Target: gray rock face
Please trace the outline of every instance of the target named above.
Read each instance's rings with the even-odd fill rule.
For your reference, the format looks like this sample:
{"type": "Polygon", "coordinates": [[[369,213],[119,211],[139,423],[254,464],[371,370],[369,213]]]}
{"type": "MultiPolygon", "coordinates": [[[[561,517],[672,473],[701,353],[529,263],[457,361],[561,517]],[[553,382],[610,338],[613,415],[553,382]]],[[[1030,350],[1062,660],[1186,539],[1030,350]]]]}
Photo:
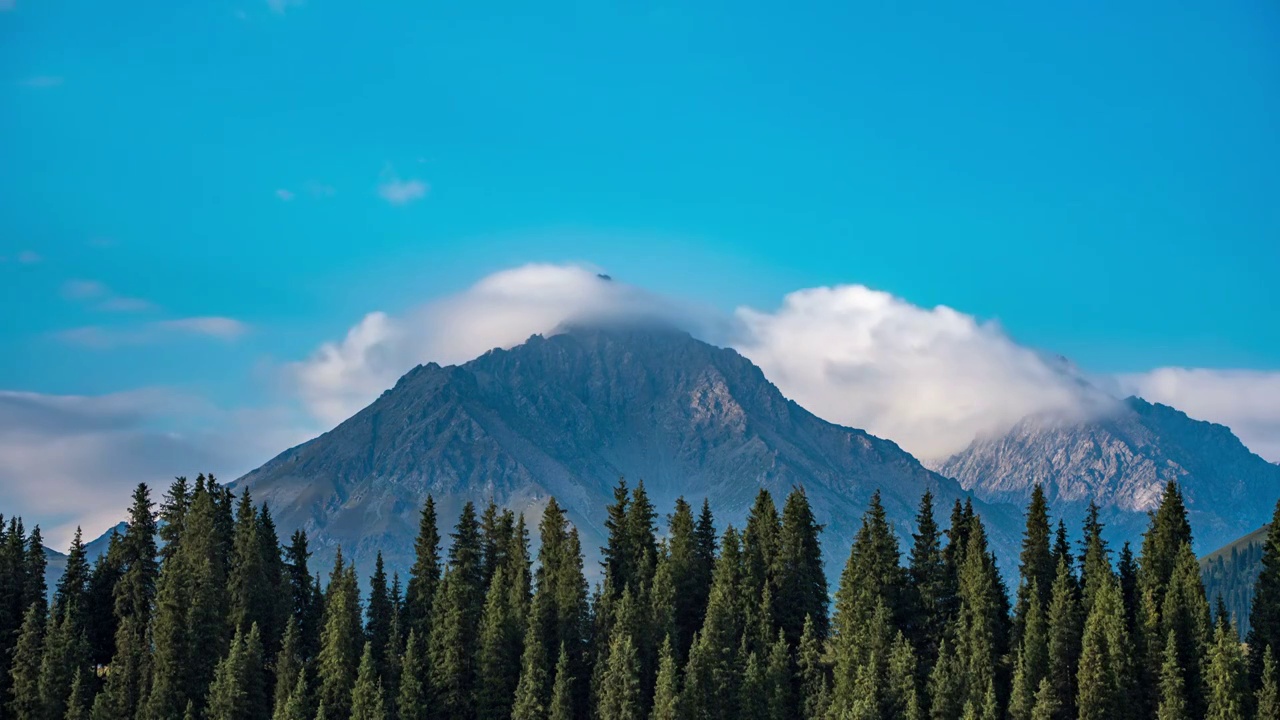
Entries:
{"type": "Polygon", "coordinates": [[[1192,419],[1174,408],[1130,397],[1102,417],[1083,422],[1063,422],[1048,418],[1027,418],[1002,437],[976,440],[969,448],[945,461],[938,469],[985,500],[1025,505],[1035,484],[1043,484],[1052,509],[1064,515],[1073,526],[1091,499],[1099,505],[1113,542],[1133,541],[1135,551],[1147,524],[1147,513],[1157,506],[1165,482],[1178,480],[1188,507],[1198,552],[1209,551],[1268,521],[1280,490],[1280,469],[1249,451],[1226,427],[1192,419]]]}
{"type": "MultiPolygon", "coordinates": [[[[633,326],[609,329],[574,329],[549,337],[535,336],[511,350],[495,350],[460,366],[425,365],[415,368],[371,405],[323,436],[287,451],[237,482],[252,489],[255,500],[269,502],[282,533],[301,526],[312,537],[318,563],[327,564],[338,544],[367,572],[377,551],[383,551],[389,568],[406,569],[411,563],[419,511],[428,492],[437,499],[443,536],[465,501],[497,503],[526,513],[532,534],[547,498],[554,495],[583,533],[583,548],[592,555],[603,541],[604,508],[619,477],[642,480],[663,517],[681,494],[696,506],[708,497],[721,530],[730,522],[740,524],[760,487],[769,489],[779,504],[794,485],[804,485],[825,532],[829,572],[839,572],[869,497],[878,487],[906,551],[916,506],[925,489],[934,491],[939,522],[945,523],[952,501],[967,495],[956,482],[930,471],[892,442],[823,421],[786,398],[744,357],[671,330],[633,326]]],[[[1016,509],[978,504],[978,511],[988,520],[994,548],[1005,558],[1013,556],[1020,520],[1016,509]]]]}

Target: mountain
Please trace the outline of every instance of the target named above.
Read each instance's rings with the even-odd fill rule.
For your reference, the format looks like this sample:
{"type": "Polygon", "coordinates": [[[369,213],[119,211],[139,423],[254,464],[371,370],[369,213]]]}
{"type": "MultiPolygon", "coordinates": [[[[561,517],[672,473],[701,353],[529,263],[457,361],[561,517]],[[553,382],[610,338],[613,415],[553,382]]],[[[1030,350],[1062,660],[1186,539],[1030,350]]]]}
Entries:
{"type": "MultiPolygon", "coordinates": [[[[365,409],[322,436],[287,451],[236,482],[270,505],[281,529],[304,528],[312,538],[318,562],[328,563],[338,545],[367,572],[378,549],[391,569],[410,566],[420,509],[428,492],[437,499],[442,536],[451,528],[464,501],[487,503],[491,497],[501,505],[525,512],[533,535],[547,497],[555,496],[581,531],[589,563],[604,539],[605,507],[619,478],[642,481],[663,518],[681,494],[696,506],[708,497],[721,530],[730,522],[740,525],[758,489],[768,488],[779,504],[794,485],[804,485],[824,532],[829,572],[838,573],[871,494],[877,489],[906,549],[919,496],[928,488],[936,494],[939,521],[945,524],[952,502],[967,495],[957,483],[927,469],[892,442],[824,421],[784,397],[756,366],[733,350],[718,348],[676,331],[643,324],[608,328],[572,328],[548,337],[536,336],[510,350],[495,350],[459,366],[419,365],[365,409]]],[[[1021,519],[1016,509],[976,504],[991,526],[992,543],[1004,559],[1014,556],[1021,519]]]]}
{"type": "Polygon", "coordinates": [[[1227,427],[1193,419],[1173,408],[1131,396],[1106,412],[1082,422],[1046,417],[1026,418],[1004,436],[980,439],[936,468],[985,500],[1024,505],[1036,483],[1043,484],[1052,509],[1064,514],[1075,530],[1089,500],[1098,502],[1112,542],[1133,541],[1136,549],[1147,524],[1147,513],[1157,506],[1163,487],[1168,480],[1177,480],[1185,497],[1198,549],[1219,547],[1269,520],[1280,490],[1280,468],[1249,451],[1227,427]]]}
{"type": "Polygon", "coordinates": [[[1220,596],[1231,614],[1235,619],[1242,635],[1247,634],[1254,586],[1261,570],[1263,549],[1270,526],[1266,525],[1201,558],[1202,579],[1207,596],[1212,604],[1220,596]]]}

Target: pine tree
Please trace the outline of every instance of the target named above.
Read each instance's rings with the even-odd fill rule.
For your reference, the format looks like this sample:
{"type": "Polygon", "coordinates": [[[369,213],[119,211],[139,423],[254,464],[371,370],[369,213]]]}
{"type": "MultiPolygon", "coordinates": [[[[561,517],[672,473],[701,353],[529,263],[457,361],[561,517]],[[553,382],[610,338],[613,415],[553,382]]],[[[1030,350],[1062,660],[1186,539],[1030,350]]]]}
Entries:
{"type": "Polygon", "coordinates": [[[281,648],[275,659],[275,672],[276,682],[273,694],[273,715],[280,716],[289,702],[299,678],[303,673],[305,667],[302,655],[302,642],[301,633],[297,618],[290,615],[287,622],[281,648]]]}
{"type": "Polygon", "coordinates": [[[671,577],[673,604],[673,653],[679,664],[686,658],[694,635],[701,626],[705,613],[706,600],[710,590],[710,566],[702,567],[703,559],[700,555],[692,509],[681,496],[676,500],[674,513],[669,517],[668,530],[669,537],[666,570],[671,577]]]}
{"type": "Polygon", "coordinates": [[[284,573],[288,596],[285,600],[288,605],[288,613],[297,623],[301,640],[300,656],[309,662],[318,653],[323,613],[323,599],[316,590],[316,585],[309,568],[310,554],[306,532],[297,529],[291,536],[289,544],[285,550],[284,573]]]}
{"type": "MultiPolygon", "coordinates": [[[[1050,694],[1048,702],[1064,717],[1074,717],[1076,705],[1076,679],[1081,647],[1081,638],[1083,623],[1076,586],[1068,556],[1058,553],[1058,568],[1052,590],[1047,622],[1048,638],[1048,690],[1050,694]]],[[[1037,708],[1042,704],[1041,691],[1037,690],[1037,708]]]]}
{"type": "Polygon", "coordinates": [[[277,706],[271,720],[312,720],[314,716],[310,711],[311,707],[309,691],[309,685],[305,665],[298,672],[294,685],[287,694],[283,703],[277,706]]]}
{"type": "Polygon", "coordinates": [[[1270,649],[1273,654],[1280,655],[1280,501],[1277,501],[1273,517],[1262,545],[1261,568],[1254,584],[1253,597],[1249,618],[1250,624],[1247,642],[1250,648],[1249,659],[1249,670],[1251,686],[1259,690],[1263,684],[1263,662],[1266,650],[1270,649]]]}
{"type": "Polygon", "coordinates": [[[416,632],[424,644],[430,639],[432,608],[441,575],[440,543],[434,499],[428,494],[421,515],[418,535],[415,544],[415,562],[411,568],[405,596],[405,628],[416,632]]]}
{"type": "Polygon", "coordinates": [[[370,592],[366,610],[366,637],[371,644],[376,677],[383,677],[388,663],[387,651],[391,638],[391,627],[394,609],[392,605],[382,554],[380,550],[376,555],[374,572],[370,579],[370,592]]]}
{"type": "Polygon", "coordinates": [[[427,676],[427,666],[424,639],[418,635],[416,630],[410,629],[402,666],[401,680],[397,701],[398,714],[399,720],[426,720],[429,716],[429,693],[425,680],[427,676]]]}
{"type": "Polygon", "coordinates": [[[546,720],[570,720],[575,717],[574,710],[576,693],[574,687],[576,680],[572,673],[570,659],[566,650],[562,645],[555,668],[555,678],[546,720]]]}
{"type": "MultiPolygon", "coordinates": [[[[768,490],[761,488],[748,515],[742,538],[744,565],[744,589],[748,597],[757,598],[763,597],[766,591],[773,582],[781,525],[777,509],[768,490]]],[[[768,628],[767,640],[772,641],[773,628],[768,628]]],[[[766,608],[770,614],[774,608],[766,608]]],[[[758,608],[752,607],[752,613],[758,608]]]]}
{"type": "Polygon", "coordinates": [[[743,649],[746,656],[742,671],[738,699],[738,717],[742,720],[767,720],[768,709],[764,669],[757,652],[747,652],[743,649]]]}
{"type": "Polygon", "coordinates": [[[1188,545],[1183,545],[1175,558],[1175,563],[1159,613],[1160,636],[1173,630],[1178,651],[1178,664],[1182,668],[1189,712],[1194,717],[1203,716],[1207,711],[1203,670],[1204,662],[1212,637],[1209,607],[1203,591],[1198,562],[1188,545]]]}
{"type": "Polygon", "coordinates": [[[1010,705],[1010,716],[1015,720],[1030,720],[1041,683],[1049,674],[1049,656],[1048,637],[1044,613],[1039,602],[1038,581],[1034,580],[1026,593],[1029,600],[1024,621],[1020,647],[1017,654],[1010,705]]]}
{"type": "Polygon", "coordinates": [[[43,655],[40,662],[38,682],[42,711],[46,717],[61,718],[65,715],[72,686],[78,674],[88,666],[88,648],[75,600],[68,599],[62,606],[60,616],[49,615],[45,635],[43,655]]]}
{"type": "Polygon", "coordinates": [[[259,524],[256,510],[253,505],[248,488],[241,491],[233,537],[233,554],[228,583],[230,627],[245,632],[256,623],[260,629],[274,622],[274,618],[268,618],[277,600],[277,589],[269,586],[266,578],[264,560],[259,535],[259,524]]]}
{"type": "Polygon", "coordinates": [[[959,607],[955,622],[955,651],[961,670],[962,698],[978,710],[985,712],[988,686],[995,684],[1008,633],[1008,609],[1003,597],[1003,589],[993,558],[987,550],[985,530],[981,521],[966,506],[965,517],[967,547],[961,555],[958,591],[959,607]]]}
{"type": "Polygon", "coordinates": [[[11,697],[7,699],[10,713],[15,720],[43,720],[44,711],[39,682],[44,643],[45,621],[43,604],[33,602],[26,611],[12,658],[10,673],[11,682],[9,688],[11,697]]]}
{"type": "Polygon", "coordinates": [[[670,637],[666,637],[661,649],[652,710],[650,716],[650,720],[679,720],[682,716],[680,710],[679,700],[680,696],[678,670],[670,637]]]}
{"type": "Polygon", "coordinates": [[[292,614],[291,587],[286,579],[286,568],[276,526],[269,508],[265,502],[259,509],[257,534],[262,566],[262,575],[269,593],[264,599],[265,605],[258,618],[262,640],[264,657],[273,657],[279,651],[288,617],[292,614]]]}
{"type": "Polygon", "coordinates": [[[1259,720],[1280,717],[1280,673],[1276,669],[1275,654],[1269,645],[1263,653],[1263,662],[1262,681],[1256,693],[1256,712],[1255,717],[1259,720]]]}
{"type": "Polygon", "coordinates": [[[690,712],[699,717],[732,718],[737,711],[739,646],[745,623],[745,616],[741,606],[742,560],[738,534],[731,526],[725,531],[721,544],[721,554],[716,564],[713,584],[703,627],[691,650],[682,700],[690,712]]]}
{"type": "Polygon", "coordinates": [[[604,675],[596,717],[600,720],[642,720],[644,716],[641,706],[640,667],[637,652],[629,634],[620,625],[611,641],[608,657],[608,667],[604,675]]]}
{"type": "Polygon", "coordinates": [[[822,527],[816,520],[806,494],[802,486],[796,486],[789,494],[784,505],[773,570],[774,580],[773,595],[774,621],[787,637],[788,643],[794,646],[800,641],[806,618],[812,618],[815,634],[820,641],[825,640],[829,630],[828,613],[828,590],[819,537],[822,527]]]}
{"type": "Polygon", "coordinates": [[[247,634],[242,630],[237,630],[228,653],[216,666],[214,679],[209,689],[208,707],[206,713],[207,720],[250,720],[265,717],[269,706],[266,700],[260,633],[255,623],[247,634]]]}
{"type": "Polygon", "coordinates": [[[512,584],[507,579],[509,566],[499,566],[492,576],[486,599],[484,616],[481,625],[478,673],[477,714],[481,720],[504,720],[510,717],[521,666],[521,624],[512,605],[512,584]]]}
{"type": "Polygon", "coordinates": [[[914,650],[904,634],[899,631],[890,650],[888,661],[887,695],[884,707],[884,717],[900,720],[923,720],[923,709],[917,685],[918,663],[914,650]]]}
{"type": "Polygon", "coordinates": [[[1030,720],[1058,720],[1062,715],[1062,708],[1058,702],[1057,695],[1053,688],[1053,684],[1048,677],[1042,680],[1035,697],[1035,704],[1030,720]]]}
{"type": "Polygon", "coordinates": [[[378,675],[372,642],[365,641],[356,681],[353,689],[351,704],[351,720],[386,720],[386,713],[384,703],[384,693],[381,681],[378,675]]]}
{"type": "Polygon", "coordinates": [[[793,666],[791,651],[786,639],[784,631],[780,627],[775,641],[769,650],[765,672],[767,717],[771,720],[786,720],[794,716],[797,710],[794,689],[795,668],[793,666]]]}
{"type": "Polygon", "coordinates": [[[1214,642],[1209,654],[1205,677],[1207,688],[1207,720],[1245,720],[1250,699],[1247,686],[1247,672],[1237,630],[1226,620],[1218,624],[1215,631],[1214,642]]]}
{"type": "MultiPolygon", "coordinates": [[[[113,529],[109,537],[107,550],[95,560],[91,571],[82,613],[91,664],[105,666],[109,664],[115,651],[115,638],[119,625],[114,609],[114,588],[123,575],[123,537],[113,529]]],[[[86,685],[85,692],[89,692],[92,688],[86,685]]]]}
{"type": "MultiPolygon", "coordinates": [[[[1046,609],[1051,599],[1051,588],[1056,575],[1056,568],[1052,555],[1048,509],[1043,487],[1038,484],[1034,487],[1028,508],[1020,558],[1018,597],[1015,609],[1014,626],[1015,638],[1021,637],[1031,605],[1034,601],[1046,609]],[[1032,589],[1037,589],[1038,593],[1032,595],[1032,589]]],[[[1038,687],[1038,678],[1031,688],[1032,695],[1038,687]]]]}
{"type": "Polygon", "coordinates": [[[363,640],[357,582],[353,566],[346,566],[339,548],[325,598],[324,623],[317,663],[317,673],[319,684],[319,703],[330,717],[345,718],[350,714],[351,691],[355,682],[363,640]]]}
{"type": "Polygon", "coordinates": [[[1171,631],[1167,636],[1160,675],[1159,700],[1157,711],[1157,720],[1190,720],[1182,671],[1178,663],[1176,635],[1171,631]]]}
{"type": "Polygon", "coordinates": [[[1093,577],[1094,602],[1085,624],[1078,678],[1078,707],[1080,720],[1107,720],[1124,717],[1133,692],[1131,660],[1132,650],[1125,625],[1123,605],[1117,579],[1107,571],[1107,575],[1093,577]]]}
{"type": "Polygon", "coordinates": [[[916,519],[916,525],[907,573],[910,590],[910,618],[908,622],[909,634],[915,646],[921,662],[921,676],[926,677],[930,673],[955,602],[956,578],[948,573],[948,566],[944,559],[941,546],[941,534],[935,520],[932,493],[927,490],[922,496],[916,519]]]}
{"type": "Polygon", "coordinates": [[[91,706],[94,681],[88,669],[80,667],[73,681],[70,694],[67,703],[67,708],[62,720],[89,720],[91,716],[91,706]]]}
{"type": "Polygon", "coordinates": [[[803,720],[814,720],[825,717],[830,700],[830,681],[829,670],[823,659],[822,643],[817,634],[816,625],[811,618],[806,617],[797,651],[797,670],[799,690],[799,704],[803,720]]]}
{"type": "MultiPolygon", "coordinates": [[[[54,597],[53,614],[60,617],[65,613],[68,606],[73,604],[80,612],[86,607],[88,598],[87,593],[91,572],[82,538],[81,528],[77,527],[67,558],[63,575],[58,582],[54,597]]],[[[43,563],[43,548],[37,545],[41,551],[41,566],[43,563]]],[[[43,592],[38,602],[44,602],[43,592]]],[[[77,633],[84,628],[76,627],[77,633]]]]}

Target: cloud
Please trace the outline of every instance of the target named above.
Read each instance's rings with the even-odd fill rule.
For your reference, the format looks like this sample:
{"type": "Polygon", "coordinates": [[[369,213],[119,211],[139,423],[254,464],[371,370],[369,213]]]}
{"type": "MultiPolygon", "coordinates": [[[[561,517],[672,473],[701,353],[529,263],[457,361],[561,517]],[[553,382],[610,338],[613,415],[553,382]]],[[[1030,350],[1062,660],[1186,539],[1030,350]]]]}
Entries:
{"type": "Polygon", "coordinates": [[[23,516],[29,526],[39,522],[51,547],[65,548],[77,524],[82,524],[87,537],[93,538],[125,517],[130,491],[139,481],[149,483],[156,502],[174,476],[213,471],[226,482],[312,434],[295,430],[300,425],[282,409],[223,411],[198,398],[160,387],[96,396],[54,395],[0,391],[0,504],[8,513],[23,516]]]}
{"type": "Polygon", "coordinates": [[[744,307],[735,312],[743,334],[734,347],[756,363],[789,398],[829,421],[860,428],[892,440],[924,460],[939,460],[964,448],[978,434],[1003,432],[1029,413],[1082,413],[1104,399],[1088,389],[1071,369],[1013,341],[996,323],[985,322],[947,307],[923,308],[896,297],[857,284],[801,290],[787,295],[779,309],[767,313],[744,307]]]}
{"type": "Polygon", "coordinates": [[[1226,425],[1254,452],[1271,461],[1280,461],[1280,371],[1228,370],[1165,367],[1142,373],[1118,375],[1115,379],[1122,393],[1139,395],[1147,400],[1173,406],[1194,418],[1226,425]]]}
{"type": "Polygon", "coordinates": [[[281,200],[287,202],[292,201],[296,197],[294,193],[287,189],[282,188],[275,191],[275,195],[281,200]]]}
{"type": "Polygon", "coordinates": [[[384,200],[394,205],[404,205],[425,197],[428,188],[425,183],[417,179],[401,180],[392,173],[388,173],[385,180],[378,186],[378,193],[384,200]]]}
{"type": "Polygon", "coordinates": [[[43,75],[27,78],[21,82],[21,85],[32,88],[51,88],[60,86],[64,83],[64,78],[57,76],[48,76],[43,75]]]}
{"type": "Polygon", "coordinates": [[[155,305],[149,301],[139,298],[119,296],[103,283],[92,280],[77,280],[68,280],[63,284],[62,293],[67,299],[85,302],[96,301],[93,308],[109,312],[140,312],[157,309],[155,305]]]}
{"type": "Polygon", "coordinates": [[[19,253],[16,257],[17,261],[22,264],[35,264],[42,261],[42,257],[37,253],[31,250],[26,250],[19,253]]]}
{"type": "Polygon", "coordinates": [[[97,281],[89,280],[69,280],[63,284],[62,291],[65,298],[77,300],[90,299],[104,296],[109,294],[109,291],[105,285],[97,281]]]}
{"type": "Polygon", "coordinates": [[[461,293],[427,303],[398,318],[382,312],[370,312],[339,341],[324,343],[310,358],[287,367],[306,408],[318,419],[332,426],[367,405],[416,364],[431,361],[448,364],[469,360],[491,349],[519,344],[535,333],[548,334],[566,322],[634,318],[659,318],[692,330],[715,323],[708,313],[658,296],[631,285],[602,278],[594,269],[570,265],[533,264],[491,274],[461,293]]]}
{"type": "Polygon", "coordinates": [[[278,14],[285,14],[289,8],[296,8],[301,7],[305,4],[304,0],[267,0],[268,7],[274,12],[278,14]]]}
{"type": "Polygon", "coordinates": [[[54,336],[67,343],[98,349],[108,349],[121,346],[150,344],[163,341],[177,335],[201,336],[229,342],[237,339],[248,331],[248,325],[231,317],[205,316],[155,321],[123,327],[113,327],[94,325],[73,328],[57,332],[54,336]]]}

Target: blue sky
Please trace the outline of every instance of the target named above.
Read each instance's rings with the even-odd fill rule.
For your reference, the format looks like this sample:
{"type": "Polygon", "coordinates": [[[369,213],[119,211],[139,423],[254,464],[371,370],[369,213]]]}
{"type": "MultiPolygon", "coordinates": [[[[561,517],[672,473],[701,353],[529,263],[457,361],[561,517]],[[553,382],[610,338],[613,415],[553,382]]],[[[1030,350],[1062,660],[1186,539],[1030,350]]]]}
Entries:
{"type": "Polygon", "coordinates": [[[1138,373],[1161,367],[1280,371],[1280,49],[1280,7],[1268,0],[1221,3],[943,3],[931,10],[878,3],[577,2],[573,3],[131,2],[0,0],[0,322],[0,389],[49,395],[97,395],[164,386],[200,395],[219,407],[261,407],[286,396],[273,369],[305,358],[377,309],[396,314],[460,291],[493,272],[531,262],[588,263],[654,293],[730,311],[744,305],[770,311],[797,289],[855,283],[883,290],[925,309],[941,303],[1000,325],[1017,343],[1066,355],[1091,373],[1138,373]]]}

